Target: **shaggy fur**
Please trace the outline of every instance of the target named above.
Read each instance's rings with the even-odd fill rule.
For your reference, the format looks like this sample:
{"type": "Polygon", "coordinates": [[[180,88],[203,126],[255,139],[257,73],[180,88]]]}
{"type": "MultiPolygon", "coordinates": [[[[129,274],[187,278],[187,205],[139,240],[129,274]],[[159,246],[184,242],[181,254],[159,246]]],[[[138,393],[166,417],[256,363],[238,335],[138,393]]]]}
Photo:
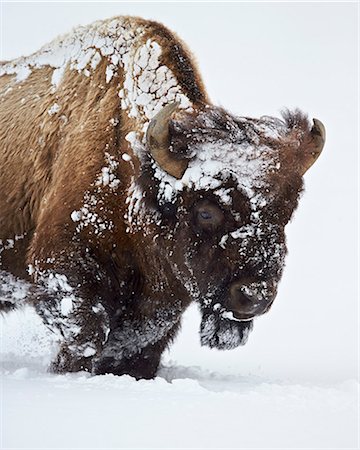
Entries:
{"type": "MultiPolygon", "coordinates": [[[[15,83],[15,75],[5,74],[0,77],[0,240],[0,274],[11,274],[28,282],[27,301],[33,304],[49,328],[58,335],[62,347],[51,368],[55,372],[86,370],[99,373],[129,374],[139,378],[152,378],[155,374],[163,351],[179,330],[181,315],[192,300],[199,301],[202,312],[201,339],[203,344],[220,348],[232,348],[244,342],[252,325],[251,321],[230,321],[223,312],[232,310],[229,300],[229,289],[242,279],[246,286],[264,284],[266,309],[270,309],[282,271],[285,248],[284,227],[296,207],[302,187],[301,168],[313,145],[309,121],[300,113],[285,113],[283,121],[271,118],[251,119],[234,117],[222,109],[211,106],[193,59],[183,43],[161,24],[136,18],[120,18],[125,27],[134,31],[134,41],[139,48],[150,39],[157,42],[161,49],[160,64],[172,70],[183,94],[190,100],[191,107],[176,114],[170,122],[170,150],[180,158],[194,160],[201,146],[219,143],[230,148],[252,146],[276,151],[279,170],[270,171],[266,179],[266,189],[273,194],[264,209],[254,210],[250,198],[240,191],[231,177],[223,181],[223,188],[233,190],[232,207],[220,204],[213,189],[184,189],[172,202],[162,199],[160,173],[142,141],[144,118],[136,119],[120,106],[119,89],[124,83],[125,75],[120,68],[108,81],[106,75],[109,60],[105,56],[88,77],[68,66],[56,91],[51,84],[53,68],[46,66],[34,68],[25,80],[15,83]],[[200,214],[208,214],[209,208],[218,219],[216,224],[204,225],[200,214]],[[257,231],[241,240],[233,237],[247,226],[257,231]],[[138,149],[126,138],[129,132],[138,132],[138,149]],[[112,176],[102,180],[99,174],[104,174],[104,161],[108,161],[112,176]],[[226,234],[233,245],[217,245],[226,234]],[[60,113],[51,114],[54,102],[61,105],[60,113]],[[145,31],[136,41],[136,31],[140,28],[145,31]],[[269,136],[265,129],[274,131],[274,137],[269,136]],[[141,192],[141,202],[136,197],[136,192],[141,192]],[[86,220],[80,221],[79,210],[86,220]]],[[[3,296],[3,309],[11,309],[9,288],[3,296]]]]}

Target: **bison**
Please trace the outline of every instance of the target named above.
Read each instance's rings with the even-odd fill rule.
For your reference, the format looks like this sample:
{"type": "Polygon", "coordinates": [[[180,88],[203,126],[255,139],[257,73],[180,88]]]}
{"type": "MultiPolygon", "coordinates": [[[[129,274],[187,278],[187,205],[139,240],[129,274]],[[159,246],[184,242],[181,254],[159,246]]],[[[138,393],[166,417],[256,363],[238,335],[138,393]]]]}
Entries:
{"type": "Polygon", "coordinates": [[[182,313],[192,301],[198,302],[202,315],[200,337],[202,345],[229,350],[245,343],[255,318],[270,310],[283,269],[286,250],[284,229],[297,206],[303,187],[303,176],[322,151],[325,138],[324,126],[315,118],[311,123],[301,111],[284,112],[281,119],[265,116],[258,119],[239,117],[211,104],[191,55],[181,40],[159,23],[132,17],[118,17],[78,28],[46,45],[33,55],[2,63],[0,71],[1,122],[0,187],[0,257],[2,310],[11,309],[24,300],[33,305],[45,323],[57,336],[61,347],[50,369],[59,373],[85,370],[95,374],[129,374],[137,378],[153,378],[156,374],[162,353],[179,330],[182,313]]]}

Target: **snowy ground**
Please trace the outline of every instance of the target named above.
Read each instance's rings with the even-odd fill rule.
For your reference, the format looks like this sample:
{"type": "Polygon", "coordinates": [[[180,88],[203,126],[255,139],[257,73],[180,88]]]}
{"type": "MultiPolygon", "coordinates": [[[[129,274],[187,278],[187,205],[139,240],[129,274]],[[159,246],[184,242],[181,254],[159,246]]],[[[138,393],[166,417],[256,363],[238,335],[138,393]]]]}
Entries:
{"type": "Polygon", "coordinates": [[[199,347],[199,315],[195,307],[185,313],[182,332],[172,348],[164,356],[164,367],[156,380],[137,382],[129,377],[73,375],[53,376],[45,371],[54,347],[41,322],[29,309],[0,318],[1,334],[0,362],[1,374],[1,448],[187,448],[282,448],[291,449],[358,448],[358,370],[357,243],[357,145],[356,141],[358,92],[357,87],[356,5],[336,3],[252,4],[180,4],[110,3],[90,4],[3,3],[2,8],[2,59],[10,59],[37,50],[41,45],[74,26],[118,14],[138,15],[163,22],[181,35],[195,53],[211,98],[233,112],[247,116],[276,115],[282,107],[300,107],[325,123],[328,139],[322,156],[306,176],[306,191],[293,221],[287,228],[289,253],[286,268],[277,299],[269,314],[257,320],[247,346],[232,351],[222,352],[199,347]]]}
{"type": "MultiPolygon", "coordinates": [[[[251,372],[236,370],[238,354],[226,351],[228,364],[215,371],[207,370],[206,351],[197,344],[195,325],[199,319],[195,307],[187,311],[182,337],[171,352],[166,355],[159,376],[153,381],[137,381],[128,376],[119,377],[111,375],[91,377],[86,373],[58,376],[48,374],[45,369],[54,348],[50,337],[36,315],[29,309],[21,313],[10,314],[3,323],[3,339],[1,353],[2,397],[2,448],[138,448],[340,448],[356,448],[356,418],[358,383],[353,379],[332,382],[299,380],[296,376],[279,378],[273,374],[266,375],[260,365],[251,372]],[[189,348],[193,358],[199,358],[205,367],[180,364],[189,361],[189,348]]],[[[213,351],[214,359],[219,352],[213,351]]]]}

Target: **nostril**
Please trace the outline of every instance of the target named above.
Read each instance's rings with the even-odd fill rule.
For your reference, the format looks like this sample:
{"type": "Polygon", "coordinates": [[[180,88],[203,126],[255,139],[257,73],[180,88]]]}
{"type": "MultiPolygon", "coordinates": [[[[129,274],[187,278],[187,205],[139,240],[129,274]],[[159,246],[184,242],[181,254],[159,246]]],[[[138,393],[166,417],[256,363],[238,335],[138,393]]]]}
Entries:
{"type": "Polygon", "coordinates": [[[243,296],[241,290],[241,284],[237,283],[233,283],[230,288],[230,294],[231,298],[235,300],[236,301],[242,297],[243,296]]]}
{"type": "Polygon", "coordinates": [[[245,293],[243,287],[243,283],[233,283],[230,287],[230,305],[231,309],[244,313],[250,313],[254,312],[257,306],[256,298],[245,293]]]}
{"type": "Polygon", "coordinates": [[[236,316],[237,318],[246,320],[255,316],[263,314],[268,311],[272,304],[276,294],[275,284],[273,282],[252,280],[250,279],[241,279],[230,284],[228,293],[227,306],[236,316]]]}

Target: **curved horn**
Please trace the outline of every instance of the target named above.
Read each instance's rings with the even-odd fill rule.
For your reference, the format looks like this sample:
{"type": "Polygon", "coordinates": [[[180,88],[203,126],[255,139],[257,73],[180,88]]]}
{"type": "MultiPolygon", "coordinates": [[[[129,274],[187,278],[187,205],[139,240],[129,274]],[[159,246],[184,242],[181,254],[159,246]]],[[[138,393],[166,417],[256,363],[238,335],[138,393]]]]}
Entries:
{"type": "Polygon", "coordinates": [[[302,166],[301,175],[304,175],[307,170],[311,167],[320,155],[323,149],[325,143],[326,135],[325,127],[321,121],[314,118],[313,121],[313,126],[310,133],[312,138],[312,144],[310,151],[306,152],[306,157],[303,162],[302,166]]]}
{"type": "Polygon", "coordinates": [[[169,150],[170,141],[169,134],[169,122],[173,113],[178,109],[180,102],[176,102],[166,105],[150,122],[147,130],[146,139],[147,145],[152,156],[161,168],[174,177],[178,179],[181,179],[188,165],[188,161],[177,159],[169,150]]]}

